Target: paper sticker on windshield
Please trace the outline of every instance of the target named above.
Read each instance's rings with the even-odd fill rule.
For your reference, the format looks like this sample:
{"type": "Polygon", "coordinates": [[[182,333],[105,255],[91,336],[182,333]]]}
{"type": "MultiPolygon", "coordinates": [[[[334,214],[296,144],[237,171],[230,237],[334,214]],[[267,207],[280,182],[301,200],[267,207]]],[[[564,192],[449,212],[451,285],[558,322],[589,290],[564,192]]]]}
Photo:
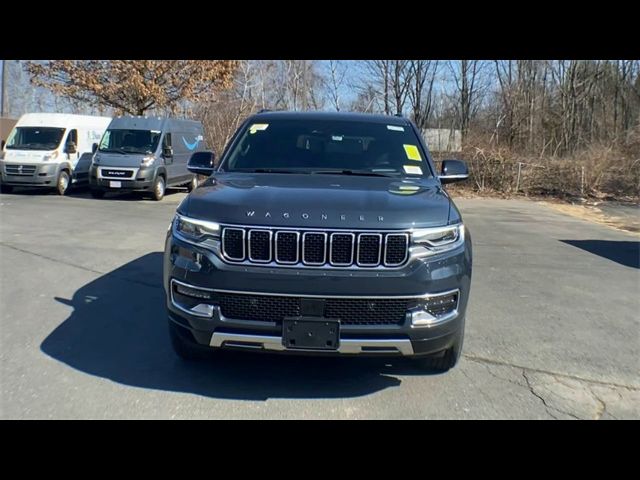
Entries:
{"type": "Polygon", "coordinates": [[[404,169],[405,173],[410,174],[415,174],[422,175],[422,170],[419,166],[409,165],[404,165],[404,169]]]}
{"type": "Polygon", "coordinates": [[[404,128],[401,126],[391,125],[387,125],[387,129],[389,130],[396,131],[404,132],[404,128]]]}
{"type": "Polygon", "coordinates": [[[422,159],[419,151],[417,147],[418,146],[404,144],[403,146],[408,159],[411,160],[422,161],[422,159]]]}
{"type": "Polygon", "coordinates": [[[249,133],[252,134],[256,133],[256,131],[263,131],[267,129],[269,125],[270,124],[253,124],[250,128],[249,133]]]}
{"type": "Polygon", "coordinates": [[[402,185],[397,188],[402,191],[415,191],[419,190],[420,187],[415,185],[402,185]]]}

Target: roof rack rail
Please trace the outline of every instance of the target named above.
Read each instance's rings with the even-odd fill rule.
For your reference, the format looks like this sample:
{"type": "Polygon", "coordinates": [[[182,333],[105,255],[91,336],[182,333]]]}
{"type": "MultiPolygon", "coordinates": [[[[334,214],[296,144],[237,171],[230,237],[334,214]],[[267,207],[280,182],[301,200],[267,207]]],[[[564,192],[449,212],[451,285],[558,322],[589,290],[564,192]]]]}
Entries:
{"type": "Polygon", "coordinates": [[[398,113],[394,114],[394,116],[404,118],[404,115],[401,113],[398,113]]]}
{"type": "Polygon", "coordinates": [[[260,109],[257,113],[262,113],[271,111],[270,109],[262,108],[264,109],[260,109]]]}

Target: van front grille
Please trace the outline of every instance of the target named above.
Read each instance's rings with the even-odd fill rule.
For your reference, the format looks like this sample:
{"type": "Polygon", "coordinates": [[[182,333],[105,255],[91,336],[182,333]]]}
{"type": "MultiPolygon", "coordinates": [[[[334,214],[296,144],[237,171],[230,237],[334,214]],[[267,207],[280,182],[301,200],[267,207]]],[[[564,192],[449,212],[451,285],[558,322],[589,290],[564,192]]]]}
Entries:
{"type": "Polygon", "coordinates": [[[36,169],[36,165],[11,164],[5,164],[5,172],[7,175],[18,176],[31,176],[35,173],[36,169]]]}

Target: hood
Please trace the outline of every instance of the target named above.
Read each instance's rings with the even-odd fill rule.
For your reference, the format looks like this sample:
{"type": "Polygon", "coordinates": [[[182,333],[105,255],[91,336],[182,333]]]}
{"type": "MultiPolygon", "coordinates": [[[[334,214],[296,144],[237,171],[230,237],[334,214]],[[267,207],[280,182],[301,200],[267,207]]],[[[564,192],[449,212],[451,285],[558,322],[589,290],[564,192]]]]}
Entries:
{"type": "Polygon", "coordinates": [[[3,160],[7,162],[26,163],[41,163],[49,160],[49,156],[56,150],[29,150],[7,149],[4,152],[4,156],[3,160]]]}
{"type": "Polygon", "coordinates": [[[180,208],[180,212],[188,216],[222,223],[307,228],[397,229],[446,225],[449,216],[450,200],[435,179],[401,179],[341,175],[218,173],[189,195],[180,208]]]}

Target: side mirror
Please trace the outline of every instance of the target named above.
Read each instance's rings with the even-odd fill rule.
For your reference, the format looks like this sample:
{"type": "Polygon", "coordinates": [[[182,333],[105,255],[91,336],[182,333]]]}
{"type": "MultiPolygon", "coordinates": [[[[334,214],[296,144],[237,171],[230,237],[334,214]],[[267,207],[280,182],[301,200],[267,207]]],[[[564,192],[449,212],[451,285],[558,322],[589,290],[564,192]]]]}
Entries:
{"type": "Polygon", "coordinates": [[[464,162],[457,160],[442,160],[441,172],[439,178],[442,184],[452,183],[464,180],[468,178],[469,176],[468,168],[464,162]]]}
{"type": "Polygon", "coordinates": [[[3,150],[6,143],[5,140],[2,140],[0,143],[0,151],[2,148],[3,150]]]}
{"type": "Polygon", "coordinates": [[[200,151],[202,152],[197,152],[192,155],[188,163],[187,167],[189,171],[198,175],[210,176],[213,173],[214,169],[215,154],[211,151],[200,151]]]}
{"type": "Polygon", "coordinates": [[[66,153],[73,154],[77,152],[77,147],[75,143],[73,142],[69,142],[66,144],[65,151],[66,153]]]}
{"type": "Polygon", "coordinates": [[[172,147],[163,147],[162,151],[162,155],[167,158],[169,158],[173,156],[173,152],[172,147]]]}
{"type": "Polygon", "coordinates": [[[94,153],[96,152],[98,148],[98,144],[97,143],[93,143],[92,148],[92,154],[96,154],[94,153]]]}

